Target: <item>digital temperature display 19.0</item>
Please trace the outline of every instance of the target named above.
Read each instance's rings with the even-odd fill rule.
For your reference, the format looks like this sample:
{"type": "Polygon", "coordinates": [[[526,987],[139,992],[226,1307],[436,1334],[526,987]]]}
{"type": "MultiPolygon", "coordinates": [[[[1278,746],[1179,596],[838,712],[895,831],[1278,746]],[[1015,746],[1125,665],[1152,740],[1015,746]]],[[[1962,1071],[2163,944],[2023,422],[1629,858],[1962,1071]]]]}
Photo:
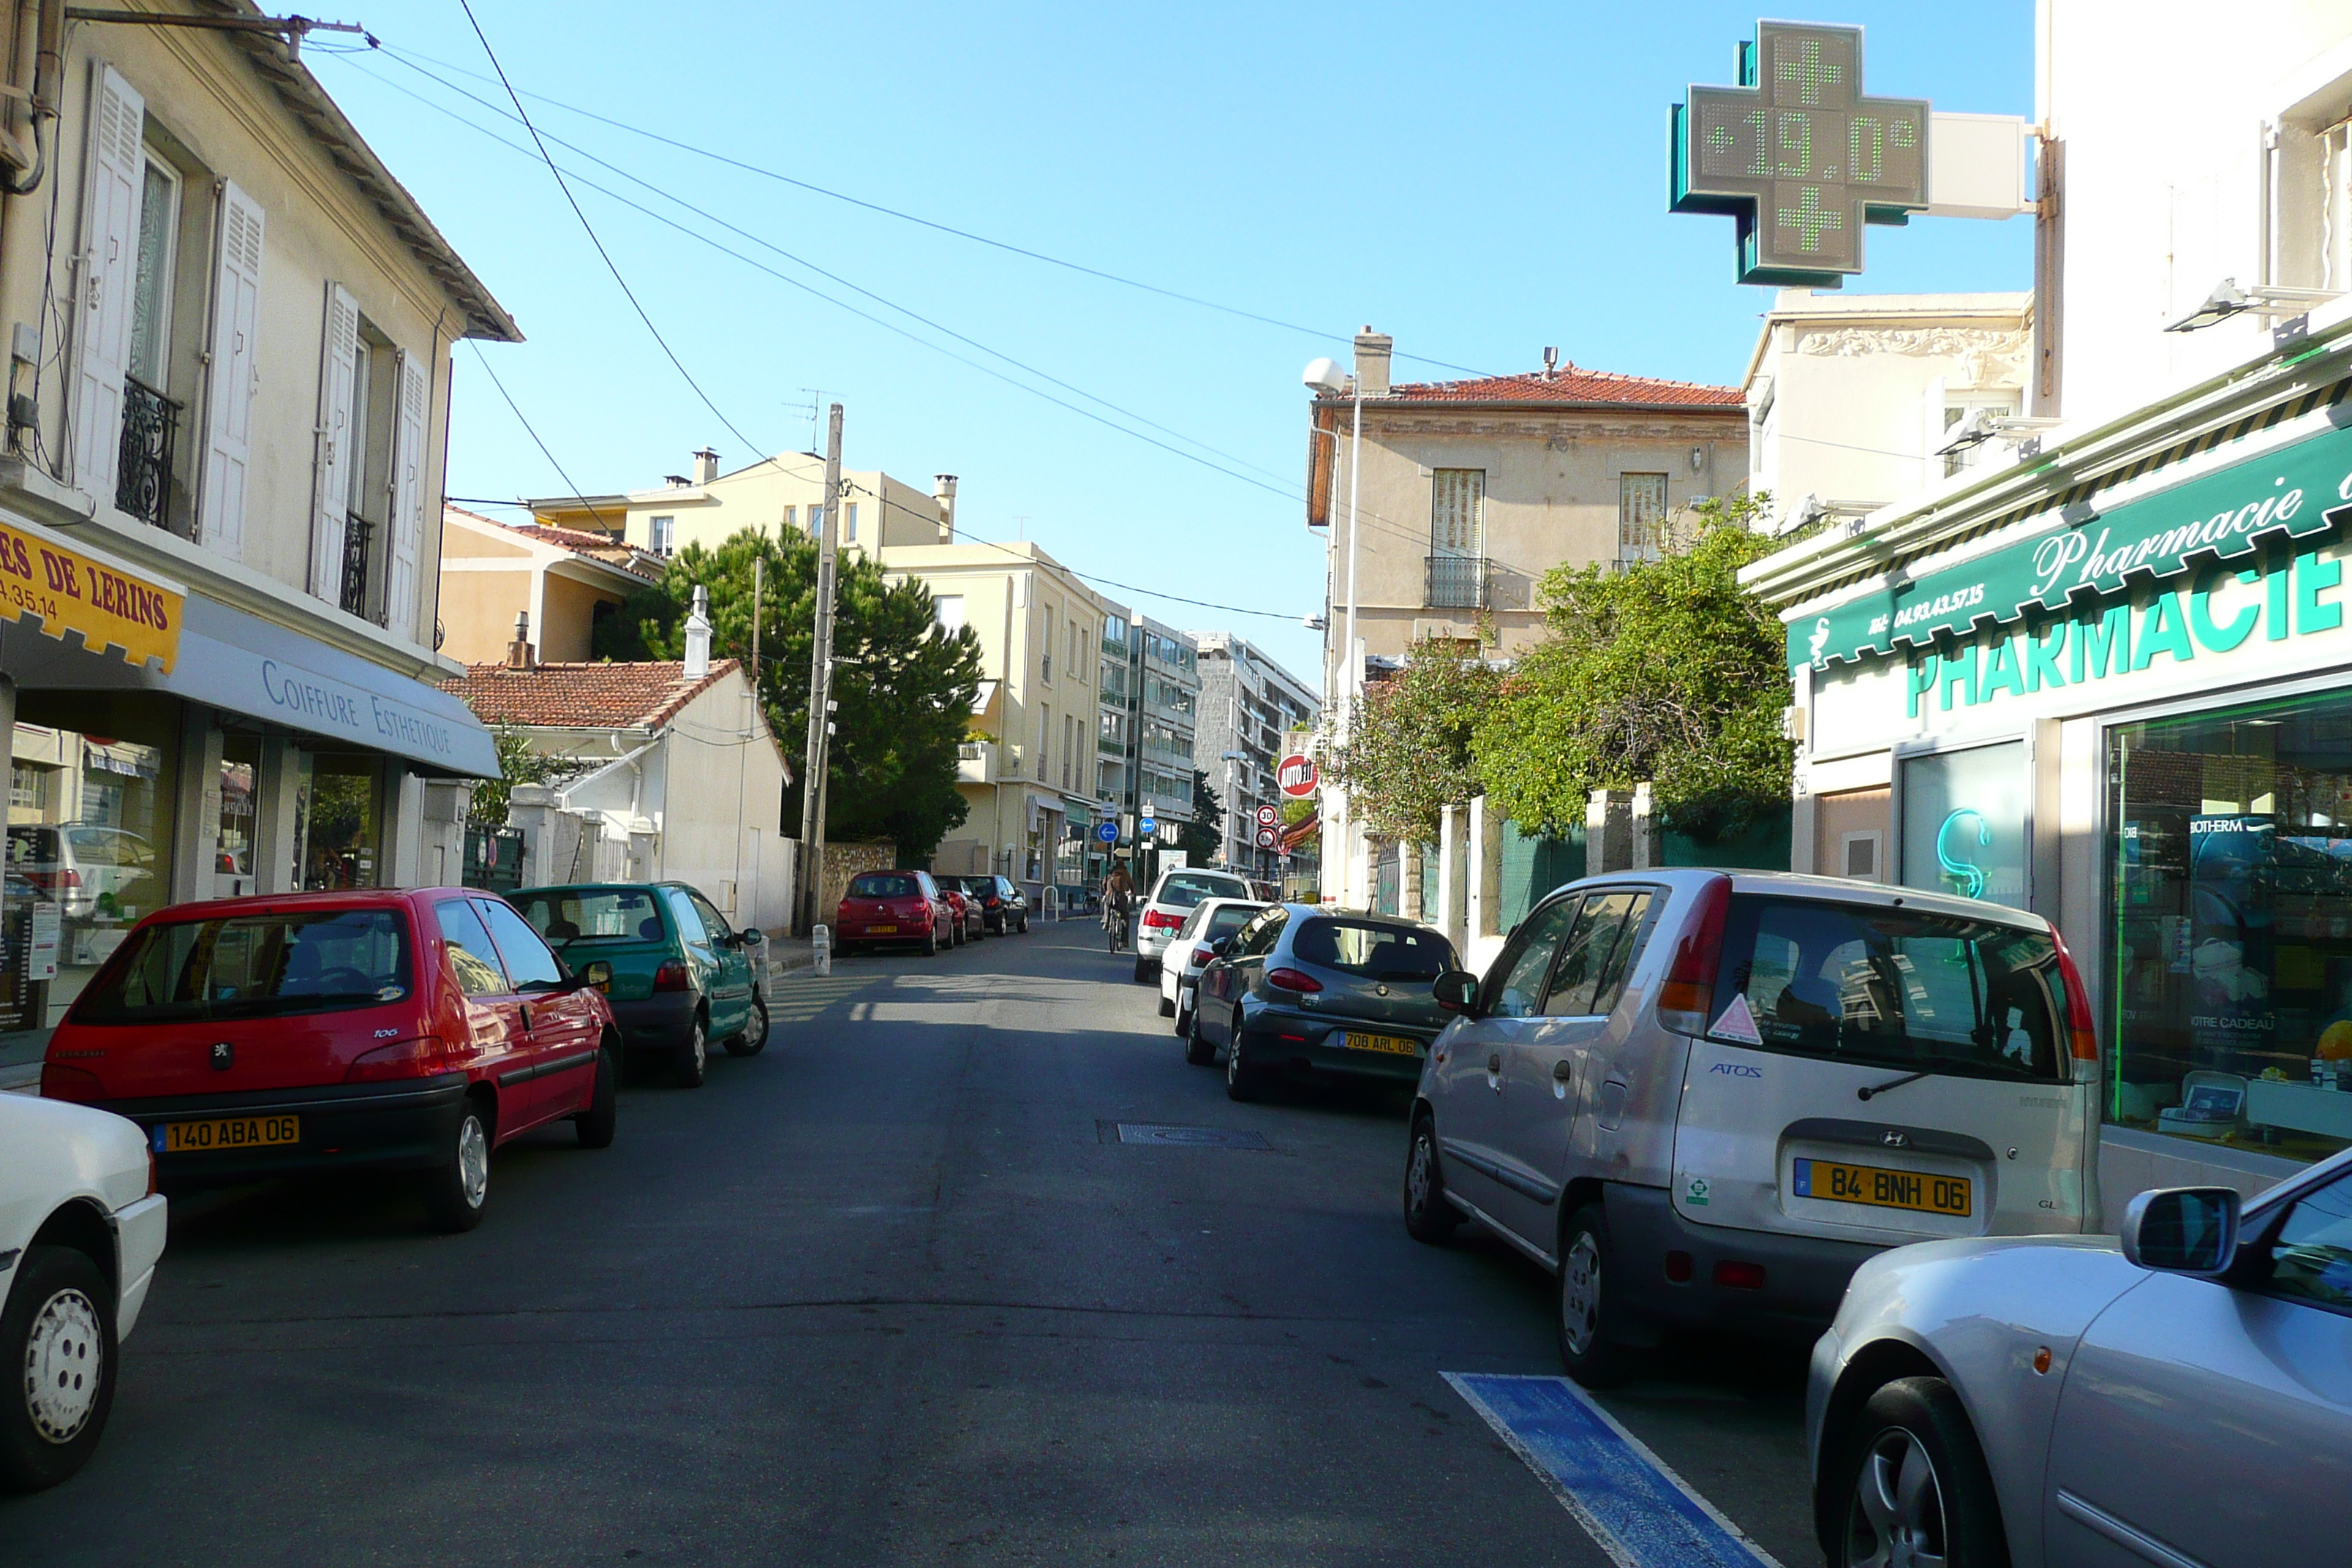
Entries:
{"type": "Polygon", "coordinates": [[[1927,143],[1930,110],[1927,100],[1864,96],[1862,29],[1759,21],[1755,41],[1738,46],[1738,87],[1693,87],[1673,114],[1673,211],[1728,214],[1738,220],[1741,282],[1836,287],[1843,276],[1864,270],[1863,224],[1901,222],[1927,205],[1927,143]]]}

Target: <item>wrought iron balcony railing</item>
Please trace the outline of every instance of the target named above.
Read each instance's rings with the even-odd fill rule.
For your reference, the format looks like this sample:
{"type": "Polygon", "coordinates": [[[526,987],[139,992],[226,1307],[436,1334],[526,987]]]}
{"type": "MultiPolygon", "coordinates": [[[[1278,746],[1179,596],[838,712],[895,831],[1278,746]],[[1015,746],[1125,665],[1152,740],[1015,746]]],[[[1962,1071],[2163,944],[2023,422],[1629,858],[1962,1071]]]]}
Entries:
{"type": "Polygon", "coordinates": [[[135,378],[125,377],[118,467],[117,508],[152,526],[168,527],[167,513],[174,444],[182,405],[135,378]]]}
{"type": "Polygon", "coordinates": [[[371,544],[374,525],[358,513],[347,513],[345,538],[339,605],[345,612],[364,618],[373,619],[369,604],[371,544]]]}
{"type": "Polygon", "coordinates": [[[1426,607],[1449,608],[1486,608],[1489,602],[1490,559],[1483,556],[1432,556],[1428,557],[1424,602],[1426,607]]]}

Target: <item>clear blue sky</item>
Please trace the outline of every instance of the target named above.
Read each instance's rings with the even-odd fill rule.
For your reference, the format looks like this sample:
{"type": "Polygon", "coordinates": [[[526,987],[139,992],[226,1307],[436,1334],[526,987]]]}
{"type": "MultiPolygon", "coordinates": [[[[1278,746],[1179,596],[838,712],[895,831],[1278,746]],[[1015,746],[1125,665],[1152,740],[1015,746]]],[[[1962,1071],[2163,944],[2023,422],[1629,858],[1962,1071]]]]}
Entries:
{"type": "MultiPolygon", "coordinates": [[[[1274,494],[1079,416],[793,287],[583,186],[578,198],[648,311],[727,420],[770,451],[808,447],[807,387],[846,405],[846,460],[925,487],[941,470],[961,476],[961,523],[980,538],[1032,537],[1079,571],[1286,617],[1242,616],[1103,590],[1170,624],[1239,630],[1312,680],[1319,639],[1295,618],[1321,610],[1322,544],[1303,529],[1304,363],[1367,322],[1395,335],[1398,351],[1489,372],[1534,370],[1547,343],[1580,366],[1694,380],[1736,381],[1769,295],[1733,284],[1731,222],[1665,212],[1666,110],[1690,82],[1723,82],[1757,10],[1732,5],[1010,6],[897,0],[824,7],[718,0],[653,7],[600,0],[474,0],[514,84],[741,161],[950,226],[1331,334],[1325,341],[1078,275],[729,168],[527,98],[541,128],[851,283],[1176,433],[1274,494]]],[[[632,313],[544,169],[397,89],[421,94],[520,142],[521,132],[385,56],[335,56],[317,35],[311,68],[523,328],[529,342],[485,353],[573,482],[593,492],[655,485],[708,443],[733,468],[752,455],[697,397],[632,313]]],[[[2031,0],[1940,8],[1897,1],[1844,5],[1807,18],[1865,26],[1868,90],[1931,99],[1945,110],[2032,113],[2031,0]]],[[[1918,219],[1868,233],[1868,291],[2027,287],[2030,225],[1918,219]]],[[[451,494],[504,499],[567,489],[462,346],[451,436],[451,494]]],[[[560,161],[785,273],[1024,383],[1031,377],[553,148],[560,161]]],[[[388,47],[479,72],[488,65],[456,0],[358,12],[388,47]]],[[[1139,421],[1051,386],[1045,390],[1135,429],[1139,421]]],[[[496,85],[426,68],[494,100],[496,85]]],[[[1454,374],[1405,360],[1399,378],[1454,374]]]]}

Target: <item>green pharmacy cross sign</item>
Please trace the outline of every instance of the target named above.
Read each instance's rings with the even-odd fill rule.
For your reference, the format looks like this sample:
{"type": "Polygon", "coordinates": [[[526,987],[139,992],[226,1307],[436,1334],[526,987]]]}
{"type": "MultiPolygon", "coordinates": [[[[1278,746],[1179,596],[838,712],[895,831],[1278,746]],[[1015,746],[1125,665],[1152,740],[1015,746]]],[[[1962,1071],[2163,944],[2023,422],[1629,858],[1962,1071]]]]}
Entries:
{"type": "Polygon", "coordinates": [[[1863,95],[1863,29],[1760,21],[1754,42],[1738,45],[1737,88],[1693,86],[1672,115],[1672,211],[1727,214],[1737,218],[1740,283],[1833,288],[1864,268],[1863,224],[1900,224],[1928,205],[1927,154],[1930,107],[1925,100],[1874,98],[1863,95]]]}

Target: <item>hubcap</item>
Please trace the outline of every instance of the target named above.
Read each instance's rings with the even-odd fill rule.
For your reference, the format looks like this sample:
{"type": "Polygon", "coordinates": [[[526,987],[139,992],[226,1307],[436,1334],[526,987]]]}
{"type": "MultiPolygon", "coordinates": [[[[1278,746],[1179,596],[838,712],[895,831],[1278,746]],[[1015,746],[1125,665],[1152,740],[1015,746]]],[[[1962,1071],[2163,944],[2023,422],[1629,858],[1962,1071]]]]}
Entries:
{"type": "Polygon", "coordinates": [[[470,1208],[479,1208],[486,1199],[488,1167],[488,1142],[486,1132],[478,1116],[469,1113],[463,1119],[457,1139],[458,1172],[465,1200],[470,1208]]]}
{"type": "Polygon", "coordinates": [[[35,1317],[27,1342],[23,1376],[26,1400],[34,1428],[47,1442],[62,1445],[70,1441],[84,1428],[95,1405],[103,1379],[103,1332],[96,1305],[79,1290],[68,1289],[55,1293],[35,1317]]]}
{"type": "Polygon", "coordinates": [[[1588,1352],[1596,1339],[1600,1316],[1601,1283],[1601,1261],[1598,1243],[1590,1231],[1580,1231],[1562,1263],[1561,1309],[1564,1337],[1571,1352],[1580,1356],[1588,1352]]]}
{"type": "Polygon", "coordinates": [[[1894,1427],[1881,1434],[1871,1445],[1856,1478],[1854,1496],[1849,1512],[1845,1561],[1853,1568],[1943,1568],[1948,1555],[1944,1505],[1933,1461],[1909,1431],[1894,1427]]]}
{"type": "Polygon", "coordinates": [[[707,1065],[707,1041],[703,1026],[698,1021],[693,1027],[691,1037],[691,1057],[696,1069],[700,1072],[707,1065]]]}
{"type": "Polygon", "coordinates": [[[1241,1037],[1238,1028],[1234,1033],[1227,1050],[1227,1075],[1229,1084],[1239,1081],[1241,1068],[1241,1037]]]}
{"type": "Polygon", "coordinates": [[[769,1013],[763,1002],[755,1000],[753,1005],[753,1016],[756,1023],[756,1030],[749,1037],[754,1045],[764,1043],[770,1027],[769,1013]]]}
{"type": "Polygon", "coordinates": [[[1416,1214],[1427,1211],[1431,1199],[1431,1178],[1433,1157],[1428,1134],[1424,1131],[1415,1138],[1408,1171],[1408,1197],[1411,1207],[1416,1214]]]}

